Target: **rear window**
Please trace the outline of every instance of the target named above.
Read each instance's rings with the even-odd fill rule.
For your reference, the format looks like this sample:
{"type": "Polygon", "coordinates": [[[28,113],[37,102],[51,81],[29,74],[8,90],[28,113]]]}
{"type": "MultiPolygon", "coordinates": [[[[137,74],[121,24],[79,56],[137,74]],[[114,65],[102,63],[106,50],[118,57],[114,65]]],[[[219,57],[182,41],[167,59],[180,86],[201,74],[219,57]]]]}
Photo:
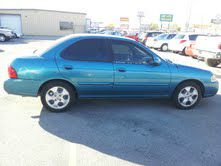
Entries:
{"type": "Polygon", "coordinates": [[[61,57],[68,60],[72,60],[87,61],[97,61],[106,62],[111,61],[111,59],[110,55],[108,55],[105,47],[105,40],[103,39],[84,39],[79,41],[64,49],[61,54],[61,57]]]}
{"type": "Polygon", "coordinates": [[[196,40],[198,36],[199,35],[189,35],[189,40],[193,41],[197,41],[196,40]]]}

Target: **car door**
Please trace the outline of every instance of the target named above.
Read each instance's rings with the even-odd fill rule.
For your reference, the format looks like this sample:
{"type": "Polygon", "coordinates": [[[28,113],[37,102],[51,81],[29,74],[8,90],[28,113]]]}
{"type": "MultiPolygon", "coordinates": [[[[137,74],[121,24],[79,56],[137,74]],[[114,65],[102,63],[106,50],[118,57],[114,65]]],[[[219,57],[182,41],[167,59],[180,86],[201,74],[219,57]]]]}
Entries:
{"type": "Polygon", "coordinates": [[[168,66],[166,62],[162,61],[160,65],[158,66],[148,63],[148,58],[151,62],[152,58],[151,52],[149,52],[142,47],[137,44],[131,42],[118,40],[111,40],[111,46],[112,52],[114,59],[114,91],[116,95],[123,96],[131,97],[136,96],[145,97],[164,96],[168,96],[170,83],[170,71],[168,66]]]}
{"type": "Polygon", "coordinates": [[[92,38],[88,39],[81,39],[68,46],[61,51],[60,56],[57,56],[57,62],[59,69],[63,75],[63,76],[72,81],[72,83],[76,86],[78,93],[79,97],[102,97],[108,95],[112,93],[113,83],[113,69],[112,58],[110,53],[108,54],[107,50],[106,39],[102,38],[92,38]]]}

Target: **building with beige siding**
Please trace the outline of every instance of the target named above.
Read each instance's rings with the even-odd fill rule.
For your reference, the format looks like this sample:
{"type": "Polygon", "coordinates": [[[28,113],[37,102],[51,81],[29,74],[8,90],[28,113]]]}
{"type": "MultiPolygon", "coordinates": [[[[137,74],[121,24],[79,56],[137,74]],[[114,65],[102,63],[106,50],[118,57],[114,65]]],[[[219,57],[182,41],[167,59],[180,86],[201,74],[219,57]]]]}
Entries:
{"type": "Polygon", "coordinates": [[[33,35],[56,36],[62,36],[74,33],[81,33],[85,32],[86,24],[86,13],[71,12],[61,11],[48,10],[34,9],[0,9],[0,27],[7,27],[13,30],[19,35],[33,35]]]}

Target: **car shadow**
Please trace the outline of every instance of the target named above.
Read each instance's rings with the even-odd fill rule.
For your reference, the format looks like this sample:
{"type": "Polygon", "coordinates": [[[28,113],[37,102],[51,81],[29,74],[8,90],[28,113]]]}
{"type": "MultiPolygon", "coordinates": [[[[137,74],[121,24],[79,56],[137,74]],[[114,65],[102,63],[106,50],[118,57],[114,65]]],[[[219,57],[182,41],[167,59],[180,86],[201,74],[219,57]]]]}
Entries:
{"type": "MultiPolygon", "coordinates": [[[[214,111],[219,111],[221,104],[217,101],[221,101],[220,95],[218,95],[209,101],[207,99],[202,101],[200,105],[195,109],[186,111],[176,109],[170,104],[168,100],[81,100],[67,112],[59,113],[54,113],[47,111],[43,107],[39,119],[39,123],[42,128],[48,132],[60,138],[73,143],[84,145],[102,153],[116,157],[123,160],[143,165],[159,165],[165,162],[179,164],[179,158],[183,161],[191,163],[192,154],[189,151],[189,147],[193,141],[193,151],[200,151],[198,147],[195,147],[194,141],[197,141],[201,143],[197,136],[198,129],[192,127],[198,119],[204,117],[210,118],[214,111]],[[213,102],[214,109],[218,105],[216,110],[211,110],[210,102],[213,102]]],[[[203,141],[202,146],[207,145],[207,142],[203,141]]],[[[208,123],[204,121],[201,123],[208,123]]]]}

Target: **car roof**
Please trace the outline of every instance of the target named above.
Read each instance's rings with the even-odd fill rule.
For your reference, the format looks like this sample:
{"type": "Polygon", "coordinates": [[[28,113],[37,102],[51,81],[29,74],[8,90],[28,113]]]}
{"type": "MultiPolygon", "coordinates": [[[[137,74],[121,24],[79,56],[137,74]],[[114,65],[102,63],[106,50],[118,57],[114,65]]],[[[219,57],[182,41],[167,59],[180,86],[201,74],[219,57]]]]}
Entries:
{"type": "Polygon", "coordinates": [[[87,34],[81,33],[83,34],[73,34],[66,36],[67,39],[78,38],[101,38],[114,39],[118,39],[132,41],[136,41],[133,39],[124,37],[112,35],[102,34],[87,34]]]}

